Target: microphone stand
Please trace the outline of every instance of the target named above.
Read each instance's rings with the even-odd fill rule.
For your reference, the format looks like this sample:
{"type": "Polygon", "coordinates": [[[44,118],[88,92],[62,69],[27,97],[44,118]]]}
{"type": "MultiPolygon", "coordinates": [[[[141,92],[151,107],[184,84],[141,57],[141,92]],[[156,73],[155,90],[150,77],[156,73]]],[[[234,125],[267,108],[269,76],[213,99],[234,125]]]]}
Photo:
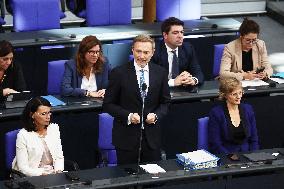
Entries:
{"type": "Polygon", "coordinates": [[[142,100],[142,104],[141,119],[140,135],[139,144],[138,158],[137,165],[137,177],[139,173],[139,170],[140,172],[139,166],[141,159],[142,143],[143,136],[144,124],[144,104],[146,95],[146,91],[147,87],[146,83],[143,83],[142,86],[142,95],[141,93],[142,100]]]}

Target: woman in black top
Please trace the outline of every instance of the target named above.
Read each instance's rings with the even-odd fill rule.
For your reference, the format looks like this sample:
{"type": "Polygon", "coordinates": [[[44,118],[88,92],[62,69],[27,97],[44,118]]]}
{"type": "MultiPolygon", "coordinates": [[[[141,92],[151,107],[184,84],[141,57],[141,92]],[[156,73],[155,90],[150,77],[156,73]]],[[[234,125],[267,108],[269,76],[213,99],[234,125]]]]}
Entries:
{"type": "Polygon", "coordinates": [[[0,101],[4,101],[6,96],[7,96],[11,93],[19,92],[25,90],[26,88],[26,82],[25,84],[23,73],[21,69],[20,65],[16,64],[13,59],[14,57],[14,50],[10,42],[3,40],[1,41],[0,42],[0,101]]]}
{"type": "Polygon", "coordinates": [[[259,39],[259,35],[260,31],[259,25],[254,21],[250,19],[245,18],[239,29],[240,36],[235,40],[225,45],[220,67],[220,77],[233,77],[239,80],[244,80],[265,79],[269,78],[273,74],[273,70],[268,60],[268,57],[265,42],[259,39]]]}

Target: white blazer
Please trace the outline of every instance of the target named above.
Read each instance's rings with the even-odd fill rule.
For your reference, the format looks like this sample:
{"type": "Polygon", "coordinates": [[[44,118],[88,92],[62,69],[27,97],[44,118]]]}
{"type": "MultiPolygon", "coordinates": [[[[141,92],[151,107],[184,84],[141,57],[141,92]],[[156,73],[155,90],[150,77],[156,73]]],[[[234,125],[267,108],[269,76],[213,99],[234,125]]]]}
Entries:
{"type": "MultiPolygon", "coordinates": [[[[12,168],[21,172],[28,176],[38,176],[43,174],[43,168],[39,168],[40,163],[42,158],[44,147],[40,138],[37,133],[33,131],[29,132],[25,129],[21,129],[17,135],[16,146],[16,156],[13,161],[12,168]]],[[[52,123],[47,127],[47,134],[44,139],[50,151],[51,155],[53,159],[53,166],[55,171],[64,171],[64,159],[61,142],[60,136],[59,125],[52,123]]]]}

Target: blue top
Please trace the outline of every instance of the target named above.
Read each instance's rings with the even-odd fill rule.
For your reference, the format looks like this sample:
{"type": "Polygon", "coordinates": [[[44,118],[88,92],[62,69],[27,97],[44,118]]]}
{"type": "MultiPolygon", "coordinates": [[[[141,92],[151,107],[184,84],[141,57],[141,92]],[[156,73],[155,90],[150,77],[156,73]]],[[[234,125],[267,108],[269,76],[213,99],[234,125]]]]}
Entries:
{"type": "MultiPolygon", "coordinates": [[[[87,93],[85,89],[81,89],[82,77],[77,71],[76,66],[76,64],[74,60],[70,60],[65,63],[65,68],[63,77],[61,85],[61,95],[66,96],[75,96],[80,97],[78,96],[83,96],[87,93]]],[[[97,87],[98,90],[102,89],[106,89],[106,88],[108,84],[108,76],[110,69],[108,62],[105,62],[103,68],[103,72],[101,73],[97,73],[95,74],[97,87]]]]}
{"type": "Polygon", "coordinates": [[[242,109],[243,113],[244,120],[242,120],[245,131],[246,136],[242,144],[238,144],[234,142],[233,135],[226,118],[225,113],[224,106],[222,105],[217,106],[212,109],[209,114],[208,133],[209,148],[210,152],[215,153],[222,153],[227,154],[235,152],[242,152],[251,151],[259,149],[258,138],[254,113],[252,106],[247,104],[241,103],[239,107],[242,109]]]}

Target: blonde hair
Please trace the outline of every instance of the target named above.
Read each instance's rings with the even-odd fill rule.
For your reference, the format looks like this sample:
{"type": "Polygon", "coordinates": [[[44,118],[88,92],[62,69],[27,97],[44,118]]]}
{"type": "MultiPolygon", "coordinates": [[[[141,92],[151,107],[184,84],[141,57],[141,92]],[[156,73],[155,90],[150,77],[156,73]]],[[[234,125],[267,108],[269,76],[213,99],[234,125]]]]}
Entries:
{"type": "Polygon", "coordinates": [[[143,34],[136,36],[133,40],[132,48],[133,48],[135,43],[138,42],[150,42],[152,45],[152,49],[155,49],[155,42],[150,36],[145,34],[143,34]]]}
{"type": "Polygon", "coordinates": [[[226,95],[231,93],[235,90],[239,88],[242,88],[241,82],[237,79],[233,77],[223,77],[225,78],[220,78],[219,83],[219,98],[220,100],[224,100],[226,96],[226,95]]]}

